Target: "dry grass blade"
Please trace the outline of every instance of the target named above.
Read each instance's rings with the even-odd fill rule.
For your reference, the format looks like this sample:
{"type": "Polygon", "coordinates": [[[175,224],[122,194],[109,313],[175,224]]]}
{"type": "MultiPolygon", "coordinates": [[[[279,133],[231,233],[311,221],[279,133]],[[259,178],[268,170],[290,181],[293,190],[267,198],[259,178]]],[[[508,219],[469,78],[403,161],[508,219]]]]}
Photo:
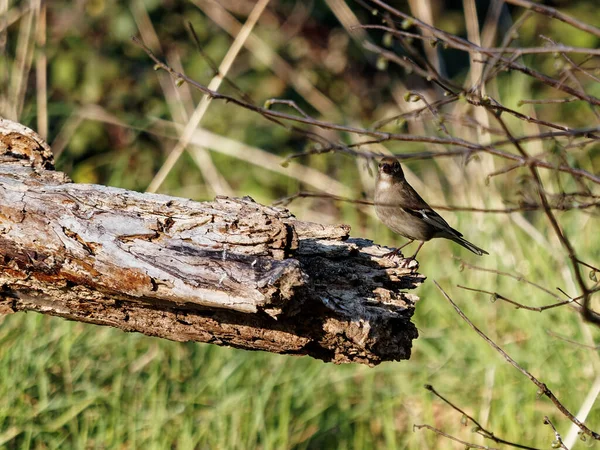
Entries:
{"type": "MultiPolygon", "coordinates": [[[[297,180],[302,183],[324,192],[337,193],[341,195],[351,195],[351,189],[338,181],[322,172],[300,164],[291,162],[283,168],[281,158],[266,151],[211,132],[198,127],[191,139],[191,143],[202,145],[211,150],[243,161],[297,180]]],[[[159,133],[164,136],[172,135],[172,128],[178,129],[182,127],[172,123],[160,121],[155,126],[145,131],[159,133]]]]}
{"type": "MultiPolygon", "coordinates": [[[[209,95],[205,95],[192,115],[187,124],[177,144],[170,153],[167,159],[148,187],[147,192],[156,192],[183,152],[188,144],[196,128],[197,128],[205,114],[213,98],[209,95]]],[[[262,12],[268,4],[270,0],[260,0],[258,2],[226,54],[219,68],[219,73],[211,81],[208,86],[208,90],[216,92],[219,88],[224,77],[226,77],[233,63],[258,20],[262,12]]]]}
{"type": "Polygon", "coordinates": [[[10,87],[8,93],[9,101],[7,114],[8,118],[17,122],[21,114],[26,93],[26,87],[33,59],[33,50],[35,40],[31,38],[34,28],[36,13],[35,9],[30,9],[28,13],[23,16],[20,26],[16,52],[16,58],[14,63],[10,80],[10,87]]]}
{"type": "MultiPolygon", "coordinates": [[[[269,68],[281,79],[292,86],[305,100],[323,116],[329,117],[333,120],[340,118],[338,109],[334,102],[314,86],[310,79],[301,72],[293,68],[266,43],[255,35],[250,35],[245,43],[249,51],[260,61],[269,68]]],[[[225,10],[219,3],[212,0],[194,0],[193,2],[209,17],[229,34],[234,37],[238,32],[241,26],[234,17],[225,10]]]]}
{"type": "Polygon", "coordinates": [[[45,141],[48,137],[47,82],[47,58],[45,49],[46,41],[46,19],[47,7],[45,2],[41,0],[37,0],[36,9],[36,13],[38,17],[37,32],[36,38],[38,49],[36,59],[36,84],[37,106],[37,118],[38,122],[37,129],[38,133],[45,141]]]}
{"type": "MultiPolygon", "coordinates": [[[[389,141],[416,142],[452,145],[463,148],[463,150],[442,152],[423,152],[421,157],[429,158],[462,155],[468,156],[477,152],[483,152],[509,160],[518,161],[524,166],[539,167],[569,173],[574,176],[585,178],[600,185],[600,177],[584,170],[564,165],[556,165],[543,160],[528,159],[522,156],[500,150],[490,145],[483,145],[458,138],[442,138],[434,136],[415,135],[396,133],[390,133],[355,127],[340,125],[310,117],[306,117],[270,110],[227,95],[221,94],[201,84],[181,73],[176,71],[160,60],[141,42],[136,37],[132,40],[137,43],[159,67],[169,72],[172,76],[185,81],[213,99],[220,99],[260,114],[269,120],[282,121],[288,121],[315,126],[319,128],[344,132],[374,137],[378,143],[389,141]]],[[[339,144],[329,150],[343,151],[352,155],[370,158],[382,157],[381,153],[363,152],[352,151],[348,146],[339,144]]],[[[321,149],[314,153],[324,153],[321,149]]],[[[415,157],[409,154],[405,157],[415,157]]]]}
{"type": "Polygon", "coordinates": [[[360,45],[366,40],[371,38],[359,27],[360,23],[359,20],[345,0],[325,0],[327,5],[335,15],[336,17],[346,30],[351,37],[360,45]]]}
{"type": "MultiPolygon", "coordinates": [[[[589,390],[587,395],[578,412],[577,416],[581,421],[585,421],[592,409],[600,393],[600,376],[597,376],[589,390]]],[[[581,437],[581,430],[573,423],[564,439],[564,445],[571,449],[581,437]]]]}

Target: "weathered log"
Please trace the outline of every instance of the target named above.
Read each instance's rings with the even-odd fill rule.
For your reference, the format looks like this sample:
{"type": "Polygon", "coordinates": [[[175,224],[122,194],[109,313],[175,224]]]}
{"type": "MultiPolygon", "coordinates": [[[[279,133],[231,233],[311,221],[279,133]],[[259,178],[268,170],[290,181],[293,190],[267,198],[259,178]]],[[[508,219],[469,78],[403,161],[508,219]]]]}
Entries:
{"type": "Polygon", "coordinates": [[[350,238],[348,225],[330,226],[296,220],[287,210],[260,205],[249,198],[221,198],[202,203],[162,195],[144,194],[116,188],[72,183],[64,174],[54,171],[51,150],[34,132],[18,124],[0,119],[0,313],[35,311],[77,321],[110,326],[177,341],[191,340],[248,349],[310,356],[335,363],[356,362],[374,365],[383,361],[407,359],[417,332],[410,320],[418,297],[402,291],[412,289],[424,281],[413,265],[408,268],[381,256],[389,250],[364,239],[350,238]]]}

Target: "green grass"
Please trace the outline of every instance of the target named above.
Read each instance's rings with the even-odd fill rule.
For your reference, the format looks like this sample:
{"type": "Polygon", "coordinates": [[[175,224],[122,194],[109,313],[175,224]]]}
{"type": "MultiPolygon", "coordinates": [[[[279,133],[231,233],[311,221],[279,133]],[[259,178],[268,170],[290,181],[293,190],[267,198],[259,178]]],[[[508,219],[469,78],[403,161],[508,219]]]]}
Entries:
{"type": "MultiPolygon", "coordinates": [[[[534,306],[553,302],[537,291],[495,275],[463,270],[451,256],[459,247],[435,240],[424,247],[421,259],[422,272],[430,278],[418,291],[421,298],[415,318],[420,333],[410,361],[383,364],[373,369],[356,365],[336,366],[309,359],[243,351],[192,343],[175,343],[29,313],[4,317],[0,332],[0,443],[11,448],[200,448],[235,449],[326,448],[357,449],[380,448],[400,449],[451,448],[450,443],[425,430],[412,432],[412,424],[427,423],[466,440],[478,442],[468,427],[461,425],[461,416],[432,396],[422,385],[430,384],[476,417],[489,408],[488,425],[499,436],[545,448],[553,439],[550,429],[541,424],[547,414],[563,433],[569,425],[545,398],[538,398],[535,387],[470,330],[435,288],[431,280],[436,278],[473,321],[529,371],[543,380],[574,413],[583,402],[597,368],[596,354],[546,335],[548,329],[581,341],[582,323],[576,314],[563,308],[540,313],[515,309],[509,305],[453,287],[458,283],[497,291],[534,306]]],[[[550,284],[557,267],[534,246],[530,261],[550,284]]],[[[503,255],[494,254],[478,261],[488,266],[502,268],[503,255]]],[[[600,414],[593,412],[587,421],[591,427],[600,427],[600,414]]],[[[525,247],[526,236],[520,236],[519,246],[525,247]]],[[[480,234],[477,243],[487,244],[480,234]]],[[[559,279],[553,284],[565,286],[559,279]]],[[[460,253],[471,261],[477,259],[460,253]]]]}
{"type": "MultiPolygon", "coordinates": [[[[509,304],[457,288],[457,284],[493,291],[533,307],[553,303],[553,298],[517,280],[463,268],[453,255],[486,267],[520,274],[550,289],[560,287],[570,294],[577,292],[566,256],[542,212],[510,215],[441,212],[468,239],[491,253],[481,259],[452,243],[439,240],[426,244],[418,257],[427,280],[416,292],[421,298],[414,319],[419,331],[411,360],[370,368],[356,365],[336,366],[311,359],[244,351],[192,343],[176,343],[30,313],[0,316],[0,449],[351,449],[437,449],[464,448],[425,430],[413,431],[413,425],[426,423],[467,441],[488,445],[461,422],[461,416],[422,387],[428,383],[504,439],[548,449],[555,436],[542,420],[547,414],[563,435],[571,425],[546,398],[538,398],[536,387],[507,362],[464,323],[432,283],[436,279],[475,324],[526,369],[546,383],[570,411],[576,413],[600,371],[598,352],[551,337],[548,331],[588,345],[600,337],[598,330],[582,322],[577,312],[566,306],[541,313],[516,309],[509,304]]],[[[125,2],[94,2],[75,12],[69,2],[49,2],[48,73],[48,116],[50,141],[54,141],[78,106],[95,103],[127,124],[126,128],[87,118],[75,129],[56,165],[74,179],[144,191],[174,143],[142,130],[157,118],[173,120],[150,60],[128,40],[141,16],[125,2]],[[63,26],[75,18],[85,20],[86,27],[63,26]]],[[[345,112],[341,122],[364,126],[398,111],[397,95],[406,74],[390,66],[389,73],[376,73],[360,48],[339,38],[346,33],[329,10],[320,4],[311,12],[310,26],[317,30],[335,29],[338,38],[328,41],[325,33],[309,43],[301,34],[288,41],[268,19],[257,34],[271,40],[267,43],[310,79],[345,112]],[[334,77],[313,53],[318,49],[349,57],[348,69],[334,77]],[[293,56],[293,46],[304,45],[307,54],[293,56]],[[352,73],[351,83],[343,76],[352,73]]],[[[496,206],[530,192],[522,169],[493,179],[488,187],[484,182],[486,157],[476,157],[464,171],[462,159],[412,162],[407,165],[427,187],[420,193],[433,204],[496,206]]],[[[189,75],[206,84],[212,74],[185,32],[185,21],[193,21],[203,47],[218,63],[232,40],[190,2],[143,1],[165,51],[176,52],[189,75]]],[[[282,156],[307,149],[305,138],[227,103],[214,101],[203,124],[208,130],[282,156]]],[[[572,127],[590,126],[596,119],[582,102],[548,107],[517,106],[520,99],[556,97],[556,93],[514,72],[500,73],[490,91],[506,106],[572,127]]],[[[294,179],[214,153],[213,161],[238,195],[250,195],[264,204],[306,188],[294,179]]],[[[402,242],[372,216],[351,205],[305,199],[290,205],[297,218],[352,224],[352,233],[392,247],[402,242]]],[[[315,112],[293,89],[244,51],[234,66],[233,79],[259,104],[271,96],[294,99],[309,113],[315,112]]],[[[600,258],[598,216],[576,211],[556,214],[582,259],[596,265],[600,258]]],[[[346,155],[324,154],[298,160],[349,186],[359,199],[374,180],[362,184],[357,162],[346,155]]],[[[205,201],[213,196],[189,155],[185,154],[166,179],[161,192],[205,201]]],[[[521,30],[521,45],[540,45],[539,33],[576,45],[597,46],[597,39],[577,31],[565,35],[565,24],[534,15],[521,30]]],[[[569,163],[598,173],[598,145],[568,153],[569,163]]],[[[8,28],[7,58],[0,58],[0,73],[12,75],[21,19],[8,28]]],[[[32,73],[19,121],[34,128],[38,114],[32,73]]],[[[599,9],[582,0],[561,10],[597,24],[599,9]]],[[[465,31],[462,13],[457,9],[444,11],[437,24],[460,33],[465,31]]],[[[542,171],[546,186],[555,192],[580,189],[566,176],[556,177],[542,171]]],[[[462,60],[446,53],[447,68],[459,78],[466,75],[466,55],[462,60]]],[[[387,148],[396,153],[431,150],[428,145],[388,142],[387,148]]],[[[530,124],[503,115],[514,135],[535,134],[530,124]]],[[[555,58],[527,57],[527,63],[552,74],[555,58]]],[[[600,414],[595,407],[585,422],[593,429],[600,430],[600,414]]],[[[283,18],[293,11],[293,2],[279,1],[276,8],[283,18]]],[[[411,133],[410,127],[391,123],[389,130],[411,133]]],[[[424,134],[440,134],[425,118],[424,134]]],[[[587,80],[588,93],[596,92],[598,84],[587,80]]],[[[371,21],[370,13],[360,10],[361,20],[371,21]]],[[[195,104],[201,97],[193,92],[187,101],[195,104]]],[[[532,154],[540,150],[533,144],[524,144],[532,154]]],[[[464,130],[456,126],[451,132],[463,137],[464,130]]],[[[6,99],[6,89],[0,88],[0,100],[6,99]]]]}

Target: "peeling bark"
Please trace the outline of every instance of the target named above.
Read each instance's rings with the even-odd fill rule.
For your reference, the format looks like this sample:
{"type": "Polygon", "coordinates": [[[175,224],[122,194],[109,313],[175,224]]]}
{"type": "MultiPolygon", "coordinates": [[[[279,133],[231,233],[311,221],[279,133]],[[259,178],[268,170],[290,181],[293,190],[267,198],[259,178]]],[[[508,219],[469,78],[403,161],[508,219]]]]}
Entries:
{"type": "Polygon", "coordinates": [[[143,194],[105,186],[74,184],[63,174],[54,171],[51,150],[36,134],[21,125],[0,119],[0,313],[35,311],[77,321],[110,326],[177,341],[197,341],[248,349],[310,356],[335,363],[356,362],[374,365],[383,361],[407,359],[418,331],[410,321],[418,296],[403,291],[416,288],[425,279],[416,272],[416,264],[406,268],[381,256],[389,250],[364,239],[350,238],[348,225],[331,226],[298,221],[287,210],[260,205],[249,198],[218,198],[211,202],[196,202],[157,194],[143,194]]]}

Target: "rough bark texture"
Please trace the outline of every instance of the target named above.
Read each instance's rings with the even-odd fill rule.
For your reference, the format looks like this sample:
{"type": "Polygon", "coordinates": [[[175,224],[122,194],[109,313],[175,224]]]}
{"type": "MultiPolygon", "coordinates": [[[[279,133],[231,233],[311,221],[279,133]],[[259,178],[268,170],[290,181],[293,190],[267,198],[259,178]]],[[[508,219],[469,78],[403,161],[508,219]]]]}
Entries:
{"type": "Polygon", "coordinates": [[[53,171],[51,150],[35,133],[20,125],[0,119],[0,313],[36,311],[78,321],[110,326],[178,341],[190,340],[279,353],[304,354],[335,363],[358,362],[373,365],[383,361],[407,359],[417,332],[410,320],[418,297],[402,291],[414,288],[424,281],[413,266],[406,268],[381,256],[389,250],[364,239],[349,238],[349,226],[332,226],[298,221],[286,210],[259,205],[250,198],[218,198],[212,202],[200,203],[162,195],[143,194],[105,186],[74,184],[62,173],[53,171]]]}

